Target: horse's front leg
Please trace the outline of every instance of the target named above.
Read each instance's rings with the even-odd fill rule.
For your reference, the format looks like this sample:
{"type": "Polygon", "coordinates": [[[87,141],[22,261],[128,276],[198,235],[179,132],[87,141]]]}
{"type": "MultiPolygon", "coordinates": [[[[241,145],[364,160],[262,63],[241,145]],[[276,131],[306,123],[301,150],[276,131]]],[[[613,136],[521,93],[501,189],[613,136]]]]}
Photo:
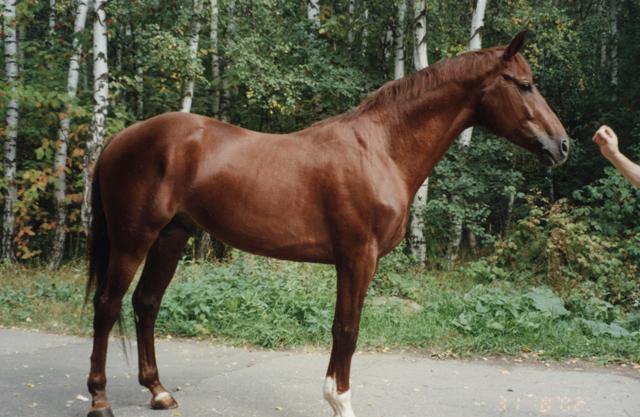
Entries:
{"type": "Polygon", "coordinates": [[[342,256],[336,264],[337,272],[337,298],[334,321],[332,330],[333,338],[333,343],[331,355],[324,386],[324,397],[329,403],[334,411],[336,417],[355,417],[351,406],[350,373],[351,359],[356,347],[361,311],[368,286],[374,276],[377,264],[377,251],[375,245],[371,244],[356,249],[350,248],[349,253],[342,256]]]}

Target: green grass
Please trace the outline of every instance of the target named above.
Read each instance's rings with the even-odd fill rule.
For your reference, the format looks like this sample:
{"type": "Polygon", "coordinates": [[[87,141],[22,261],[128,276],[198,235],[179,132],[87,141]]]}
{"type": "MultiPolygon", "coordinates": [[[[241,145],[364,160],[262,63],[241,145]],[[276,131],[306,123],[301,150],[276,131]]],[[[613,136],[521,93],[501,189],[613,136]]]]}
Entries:
{"type": "MultiPolygon", "coordinates": [[[[562,300],[548,288],[507,281],[476,279],[470,268],[436,272],[412,269],[397,255],[383,262],[369,292],[362,318],[359,347],[367,349],[402,348],[427,349],[437,354],[461,356],[488,355],[523,355],[557,359],[580,358],[598,362],[640,362],[640,317],[596,299],[583,299],[579,292],[562,300]],[[423,307],[420,312],[410,312],[403,306],[409,299],[423,307]]],[[[275,348],[308,346],[329,347],[335,294],[335,273],[331,266],[289,263],[236,253],[232,262],[221,264],[202,264],[183,262],[164,299],[156,327],[159,334],[189,337],[215,337],[229,342],[275,348]]],[[[0,269],[0,325],[38,328],[50,331],[86,335],[90,334],[91,307],[82,310],[85,273],[83,266],[68,266],[55,273],[43,269],[5,266],[0,269]]],[[[131,305],[127,296],[125,316],[132,330],[131,305]]]]}

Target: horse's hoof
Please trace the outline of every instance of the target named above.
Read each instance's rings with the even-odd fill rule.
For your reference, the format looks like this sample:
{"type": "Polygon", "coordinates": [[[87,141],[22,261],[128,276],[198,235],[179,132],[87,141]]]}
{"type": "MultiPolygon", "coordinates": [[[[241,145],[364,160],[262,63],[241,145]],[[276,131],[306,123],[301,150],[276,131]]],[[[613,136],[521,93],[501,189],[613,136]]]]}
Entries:
{"type": "Polygon", "coordinates": [[[94,409],[89,412],[87,416],[88,417],[114,417],[114,415],[110,407],[105,408],[95,409],[94,409]]]}
{"type": "Polygon", "coordinates": [[[177,408],[178,405],[174,398],[167,392],[161,392],[151,399],[151,409],[170,409],[177,408]]]}

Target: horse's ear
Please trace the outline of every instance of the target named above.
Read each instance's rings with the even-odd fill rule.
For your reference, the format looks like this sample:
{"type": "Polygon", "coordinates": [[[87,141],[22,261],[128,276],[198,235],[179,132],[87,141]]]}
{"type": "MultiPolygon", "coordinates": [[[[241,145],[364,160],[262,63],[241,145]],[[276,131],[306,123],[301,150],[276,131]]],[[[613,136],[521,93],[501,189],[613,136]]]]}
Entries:
{"type": "Polygon", "coordinates": [[[524,44],[529,31],[525,30],[517,34],[506,49],[503,56],[503,60],[507,61],[514,57],[522,48],[524,44]]]}

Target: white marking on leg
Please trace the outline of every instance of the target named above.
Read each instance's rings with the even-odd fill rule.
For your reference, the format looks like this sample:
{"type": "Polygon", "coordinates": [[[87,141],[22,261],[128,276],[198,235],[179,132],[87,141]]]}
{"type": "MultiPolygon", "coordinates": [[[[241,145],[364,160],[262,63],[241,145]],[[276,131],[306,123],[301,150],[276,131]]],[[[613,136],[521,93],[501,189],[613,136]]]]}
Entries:
{"type": "Polygon", "coordinates": [[[351,404],[351,391],[349,390],[342,393],[337,393],[337,385],[335,379],[332,377],[326,377],[323,389],[324,398],[329,402],[334,412],[334,417],[355,417],[351,404]]]}
{"type": "Polygon", "coordinates": [[[159,402],[168,397],[172,397],[171,396],[168,392],[164,391],[164,392],[159,393],[154,397],[154,401],[159,402]]]}

